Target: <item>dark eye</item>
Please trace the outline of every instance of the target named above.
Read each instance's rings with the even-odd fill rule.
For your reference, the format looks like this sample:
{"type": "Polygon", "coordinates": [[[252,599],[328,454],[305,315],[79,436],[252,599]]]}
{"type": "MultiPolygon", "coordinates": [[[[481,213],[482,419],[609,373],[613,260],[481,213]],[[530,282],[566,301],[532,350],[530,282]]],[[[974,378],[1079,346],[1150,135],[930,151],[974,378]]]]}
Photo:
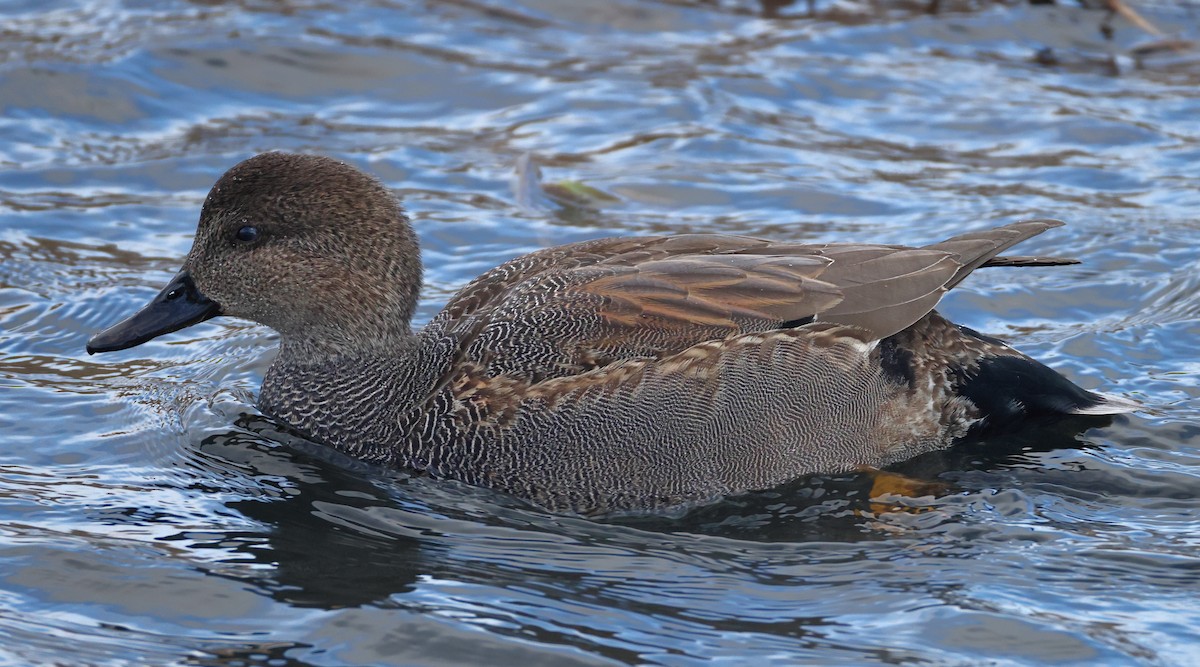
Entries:
{"type": "Polygon", "coordinates": [[[235,237],[237,241],[244,243],[250,243],[256,241],[259,237],[259,230],[253,226],[243,226],[236,232],[235,237]]]}

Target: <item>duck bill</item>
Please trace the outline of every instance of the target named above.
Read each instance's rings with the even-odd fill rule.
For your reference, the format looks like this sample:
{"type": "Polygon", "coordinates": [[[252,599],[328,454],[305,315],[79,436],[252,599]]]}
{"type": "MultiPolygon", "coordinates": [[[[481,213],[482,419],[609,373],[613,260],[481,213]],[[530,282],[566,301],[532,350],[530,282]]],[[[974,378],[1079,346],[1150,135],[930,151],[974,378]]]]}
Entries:
{"type": "Polygon", "coordinates": [[[209,319],[220,314],[220,305],[206,297],[198,290],[188,271],[184,270],[177,274],[159,294],[138,312],[92,337],[88,342],[86,348],[89,354],[127,349],[139,345],[156,337],[176,331],[209,319]]]}

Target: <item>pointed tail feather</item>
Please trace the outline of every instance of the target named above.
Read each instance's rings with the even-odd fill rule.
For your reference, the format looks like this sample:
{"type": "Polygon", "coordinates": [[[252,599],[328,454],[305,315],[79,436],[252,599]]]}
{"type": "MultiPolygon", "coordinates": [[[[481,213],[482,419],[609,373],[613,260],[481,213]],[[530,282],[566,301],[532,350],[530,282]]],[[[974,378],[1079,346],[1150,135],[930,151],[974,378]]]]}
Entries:
{"type": "Polygon", "coordinates": [[[1137,402],[1132,400],[1089,391],[1090,397],[1095,401],[1089,405],[1076,405],[1069,410],[1069,414],[1088,415],[1108,415],[1125,414],[1140,411],[1148,411],[1146,407],[1137,402]]]}
{"type": "Polygon", "coordinates": [[[957,256],[959,262],[963,265],[946,285],[948,289],[958,284],[977,268],[985,265],[1002,252],[1049,229],[1062,226],[1063,222],[1052,219],[1033,219],[1020,221],[996,228],[959,235],[926,247],[951,253],[957,256]]]}
{"type": "Polygon", "coordinates": [[[1079,259],[1062,257],[1022,256],[996,256],[983,263],[980,268],[991,267],[1030,267],[1076,265],[1081,263],[1079,259]]]}

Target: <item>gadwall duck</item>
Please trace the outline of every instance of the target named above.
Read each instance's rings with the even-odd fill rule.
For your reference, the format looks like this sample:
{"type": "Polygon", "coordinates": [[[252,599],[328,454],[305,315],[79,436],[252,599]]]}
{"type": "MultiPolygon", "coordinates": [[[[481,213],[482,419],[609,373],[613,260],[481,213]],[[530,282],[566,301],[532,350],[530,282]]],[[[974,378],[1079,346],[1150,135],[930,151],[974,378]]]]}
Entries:
{"type": "Polygon", "coordinates": [[[1137,405],[1087,391],[996,339],[951,323],[932,310],[943,294],[979,267],[1054,265],[1074,260],[997,255],[1061,222],[1032,219],[918,248],[869,244],[806,244],[713,234],[600,239],[540,250],[506,262],[469,283],[419,332],[410,327],[423,277],[417,239],[398,200],[374,178],[346,164],[320,156],[266,153],[237,164],[216,182],[202,208],[195,240],[180,273],[142,310],[89,340],[89,353],[122,350],[221,314],[253,320],[279,332],[280,349],[261,385],[259,408],[302,435],[364,460],[509,492],[552,510],[590,514],[672,508],[777,485],[800,476],[890,465],[988,429],[1004,429],[1028,417],[1127,413],[1137,405]]]}

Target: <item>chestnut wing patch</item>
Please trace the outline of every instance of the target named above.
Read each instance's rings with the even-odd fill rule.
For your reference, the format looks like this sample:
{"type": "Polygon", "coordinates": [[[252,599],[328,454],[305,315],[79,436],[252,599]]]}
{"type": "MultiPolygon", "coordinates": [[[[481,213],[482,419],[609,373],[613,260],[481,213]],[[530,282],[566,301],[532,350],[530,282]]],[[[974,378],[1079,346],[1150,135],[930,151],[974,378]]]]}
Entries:
{"type": "Polygon", "coordinates": [[[644,262],[631,266],[600,266],[578,271],[582,280],[566,289],[592,297],[600,304],[597,310],[604,330],[614,333],[645,327],[679,332],[681,347],[699,342],[687,330],[720,329],[731,335],[745,331],[775,328],[786,322],[810,318],[840,302],[843,296],[839,288],[818,278],[832,261],[824,257],[733,254],[688,255],[644,262]]]}
{"type": "Polygon", "coordinates": [[[686,234],[674,236],[628,237],[610,237],[543,249],[513,259],[479,276],[456,294],[433,321],[440,325],[447,325],[456,320],[467,319],[501,305],[513,292],[523,289],[525,284],[545,276],[596,265],[633,267],[641,263],[685,255],[702,255],[744,253],[785,255],[798,254],[814,254],[815,246],[789,243],[778,243],[750,237],[714,234],[686,234]]]}

